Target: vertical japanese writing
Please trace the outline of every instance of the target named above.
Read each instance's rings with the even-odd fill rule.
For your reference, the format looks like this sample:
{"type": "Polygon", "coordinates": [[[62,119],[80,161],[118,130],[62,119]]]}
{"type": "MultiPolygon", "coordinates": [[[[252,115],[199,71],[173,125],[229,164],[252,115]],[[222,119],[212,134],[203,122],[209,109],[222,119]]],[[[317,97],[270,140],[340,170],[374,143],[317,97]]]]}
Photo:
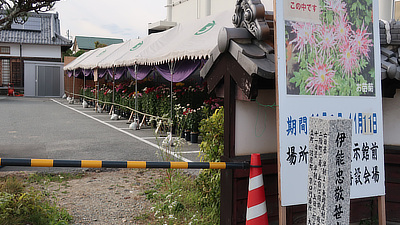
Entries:
{"type": "MultiPolygon", "coordinates": [[[[351,174],[351,185],[361,186],[362,185],[368,185],[372,183],[377,183],[379,180],[379,171],[377,165],[370,167],[366,165],[362,167],[359,166],[355,167],[351,174]]],[[[361,143],[355,142],[352,149],[352,159],[356,162],[365,162],[374,161],[378,162],[378,154],[379,148],[376,142],[368,143],[370,142],[365,142],[361,143]]]]}
{"type": "Polygon", "coordinates": [[[337,152],[336,157],[336,167],[337,165],[336,173],[336,177],[334,193],[334,197],[335,207],[333,212],[333,216],[336,220],[335,224],[341,224],[341,220],[343,212],[343,206],[345,198],[343,196],[344,189],[343,188],[343,184],[344,178],[343,176],[344,170],[343,170],[346,163],[350,163],[345,159],[345,155],[343,152],[344,150],[342,149],[343,145],[344,142],[347,137],[346,133],[342,132],[338,132],[337,134],[336,141],[337,152]]]}
{"type": "MultiPolygon", "coordinates": [[[[310,118],[309,149],[309,156],[307,214],[307,225],[326,224],[333,224],[338,225],[349,224],[350,198],[350,190],[351,160],[355,151],[361,155],[356,157],[362,158],[362,148],[352,151],[360,146],[358,145],[353,148],[351,139],[352,137],[352,120],[346,119],[334,119],[310,118]]],[[[359,176],[360,182],[372,182],[372,172],[368,169],[365,177],[359,176]]]]}
{"type": "Polygon", "coordinates": [[[326,221],[325,208],[326,210],[326,201],[327,195],[326,191],[327,183],[326,185],[327,177],[327,157],[326,157],[328,141],[328,137],[327,133],[320,131],[311,129],[309,133],[309,148],[308,152],[309,156],[309,173],[311,176],[309,175],[308,186],[308,209],[313,211],[313,215],[308,219],[307,224],[324,224],[326,221]]]}

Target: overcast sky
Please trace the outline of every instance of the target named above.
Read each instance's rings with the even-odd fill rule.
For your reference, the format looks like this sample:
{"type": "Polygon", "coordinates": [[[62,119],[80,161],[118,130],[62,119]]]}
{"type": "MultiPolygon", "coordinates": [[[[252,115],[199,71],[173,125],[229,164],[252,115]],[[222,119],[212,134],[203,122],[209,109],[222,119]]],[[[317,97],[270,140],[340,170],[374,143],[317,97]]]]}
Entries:
{"type": "Polygon", "coordinates": [[[58,11],[61,24],[61,34],[67,38],[66,31],[69,30],[71,38],[75,36],[91,36],[104,37],[123,38],[124,40],[133,39],[140,37],[145,37],[147,34],[147,24],[166,19],[166,0],[80,0],[62,0],[56,3],[54,11],[58,11]]]}

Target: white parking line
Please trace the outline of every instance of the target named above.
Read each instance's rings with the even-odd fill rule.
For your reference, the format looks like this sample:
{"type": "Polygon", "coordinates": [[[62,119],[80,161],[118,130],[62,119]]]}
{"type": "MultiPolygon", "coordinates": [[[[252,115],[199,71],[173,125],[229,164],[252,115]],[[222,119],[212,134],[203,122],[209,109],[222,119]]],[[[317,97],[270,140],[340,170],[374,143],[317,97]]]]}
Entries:
{"type": "Polygon", "coordinates": [[[85,116],[112,128],[123,133],[147,144],[160,150],[177,158],[182,161],[187,162],[192,162],[192,161],[177,154],[159,146],[158,145],[144,139],[128,132],[122,129],[116,127],[103,121],[92,116],[86,114],[80,111],[62,103],[53,99],[51,99],[52,101],[61,105],[72,110],[85,116]]]}

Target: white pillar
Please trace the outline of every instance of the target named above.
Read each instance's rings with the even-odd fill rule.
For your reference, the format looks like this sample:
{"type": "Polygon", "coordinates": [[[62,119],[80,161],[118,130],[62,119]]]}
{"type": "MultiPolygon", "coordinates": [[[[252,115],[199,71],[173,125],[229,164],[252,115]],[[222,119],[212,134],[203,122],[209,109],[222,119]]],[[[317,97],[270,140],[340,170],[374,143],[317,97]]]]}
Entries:
{"type": "Polygon", "coordinates": [[[205,16],[207,16],[211,15],[211,0],[205,0],[205,16]]]}
{"type": "Polygon", "coordinates": [[[167,21],[172,21],[172,0],[167,0],[167,7],[166,5],[167,9],[167,21]]]}
{"type": "Polygon", "coordinates": [[[394,1],[396,0],[379,0],[379,19],[381,19],[389,21],[393,18],[394,18],[393,11],[394,13],[394,1]]]}

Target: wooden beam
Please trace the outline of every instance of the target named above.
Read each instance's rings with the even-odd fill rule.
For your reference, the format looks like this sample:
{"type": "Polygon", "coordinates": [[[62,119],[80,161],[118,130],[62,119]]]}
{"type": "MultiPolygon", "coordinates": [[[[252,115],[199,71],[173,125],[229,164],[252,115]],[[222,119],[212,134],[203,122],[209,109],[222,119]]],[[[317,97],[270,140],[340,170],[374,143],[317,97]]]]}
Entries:
{"type": "Polygon", "coordinates": [[[227,66],[227,58],[226,54],[222,54],[224,55],[221,55],[220,59],[215,62],[212,68],[208,73],[206,77],[207,85],[208,92],[211,93],[217,86],[224,77],[224,74],[226,74],[227,66]]]}
{"type": "Polygon", "coordinates": [[[230,54],[229,56],[228,65],[227,69],[236,83],[237,85],[248,99],[253,99],[257,96],[258,92],[256,88],[254,88],[256,85],[256,80],[252,75],[247,73],[230,54]]]}
{"type": "Polygon", "coordinates": [[[224,110],[225,108],[224,115],[225,120],[224,133],[224,156],[230,158],[235,157],[235,130],[236,98],[235,100],[236,95],[235,91],[237,86],[232,78],[232,73],[227,73],[229,74],[225,74],[224,81],[224,110]]]}

